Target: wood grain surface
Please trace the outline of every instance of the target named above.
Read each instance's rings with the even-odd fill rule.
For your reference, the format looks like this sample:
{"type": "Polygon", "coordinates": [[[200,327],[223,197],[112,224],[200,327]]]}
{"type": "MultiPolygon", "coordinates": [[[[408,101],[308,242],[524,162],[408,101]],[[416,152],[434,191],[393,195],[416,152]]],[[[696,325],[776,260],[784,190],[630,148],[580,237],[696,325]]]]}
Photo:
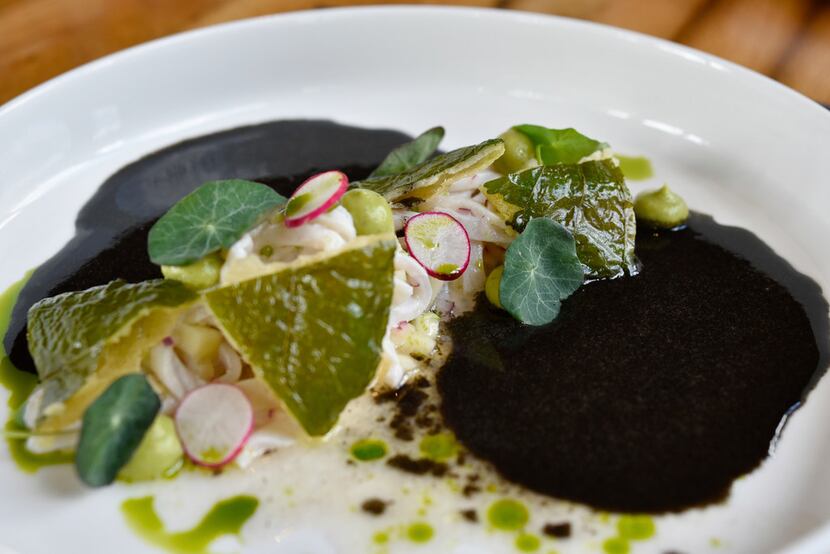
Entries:
{"type": "Polygon", "coordinates": [[[144,41],[185,30],[252,16],[306,9],[368,4],[419,3],[481,6],[566,15],[630,29],[680,42],[734,61],[771,76],[821,102],[830,104],[830,0],[456,0],[420,2],[345,0],[0,0],[0,104],[48,79],[93,59],[144,41]]]}

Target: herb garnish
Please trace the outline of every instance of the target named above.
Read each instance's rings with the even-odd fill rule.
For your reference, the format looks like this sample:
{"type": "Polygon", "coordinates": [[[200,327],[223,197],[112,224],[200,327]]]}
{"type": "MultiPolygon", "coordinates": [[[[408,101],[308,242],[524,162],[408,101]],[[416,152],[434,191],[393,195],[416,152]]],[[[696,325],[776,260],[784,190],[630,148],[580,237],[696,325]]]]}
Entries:
{"type": "Polygon", "coordinates": [[[513,227],[520,231],[532,218],[549,217],[568,228],[574,234],[580,259],[588,276],[599,278],[612,278],[637,271],[634,250],[636,223],[632,198],[621,171],[609,159],[575,164],[561,164],[553,166],[542,166],[489,181],[481,187],[496,210],[506,218],[513,227]]]}
{"type": "Polygon", "coordinates": [[[286,199],[265,185],[245,180],[236,179],[208,182],[196,189],[174,205],[150,230],[148,240],[148,249],[151,260],[158,265],[186,265],[222,248],[230,247],[266,213],[284,203],[286,199]]]}
{"type": "Polygon", "coordinates": [[[111,384],[109,388],[89,406],[83,417],[80,439],[75,460],[76,469],[80,478],[87,484],[94,487],[107,485],[113,482],[119,471],[129,460],[139,445],[146,432],[152,424],[161,406],[160,400],[143,374],[136,373],[123,376],[111,384]]]}
{"type": "Polygon", "coordinates": [[[398,202],[411,199],[416,200],[423,200],[442,192],[455,181],[474,174],[491,164],[504,153],[504,142],[500,139],[491,139],[478,144],[457,149],[431,158],[396,175],[377,176],[361,181],[352,183],[351,187],[369,189],[381,195],[389,202],[398,202]]]}
{"type": "Polygon", "coordinates": [[[536,148],[536,157],[538,162],[543,165],[569,164],[577,163],[583,158],[603,148],[607,145],[581,134],[573,128],[559,129],[553,129],[535,125],[526,124],[513,127],[518,131],[526,135],[534,144],[536,148]]]}
{"type": "Polygon", "coordinates": [[[561,302],[579,288],[583,282],[583,269],[576,252],[574,237],[562,225],[548,218],[539,218],[531,221],[519,237],[508,248],[505,257],[504,269],[499,288],[500,302],[505,309],[518,320],[531,325],[542,325],[553,321],[559,313],[561,302]]]}
{"type": "Polygon", "coordinates": [[[427,160],[436,150],[444,136],[445,132],[444,127],[434,127],[424,132],[413,140],[398,147],[390,152],[379,166],[368,177],[379,177],[397,174],[409,169],[427,160]]]}

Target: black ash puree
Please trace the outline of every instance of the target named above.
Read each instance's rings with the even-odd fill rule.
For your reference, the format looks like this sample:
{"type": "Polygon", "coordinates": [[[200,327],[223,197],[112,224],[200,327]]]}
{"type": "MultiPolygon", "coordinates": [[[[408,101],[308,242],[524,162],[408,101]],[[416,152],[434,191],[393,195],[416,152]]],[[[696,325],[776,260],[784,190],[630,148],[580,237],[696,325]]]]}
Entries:
{"type": "Polygon", "coordinates": [[[638,229],[637,253],[644,266],[639,276],[589,283],[564,302],[558,321],[543,327],[526,327],[481,298],[475,311],[449,323],[454,350],[437,378],[445,421],[469,451],[493,463],[506,478],[543,493],[611,510],[638,512],[675,511],[724,498],[733,480],[757,466],[767,455],[782,417],[801,401],[828,364],[828,306],[817,283],[800,274],[749,231],[719,225],[708,217],[694,214],[685,230],[664,233],[638,229]]]}
{"type": "Polygon", "coordinates": [[[326,121],[288,120],[238,128],[185,141],[149,155],[125,167],[107,179],[82,209],[76,221],[76,234],[61,251],[39,267],[20,293],[3,343],[15,367],[34,372],[25,333],[27,310],[40,299],[65,292],[83,290],[118,278],[134,282],[161,277],[159,268],[150,262],[147,252],[147,235],[152,224],[180,199],[206,181],[237,178],[261,181],[287,197],[307,177],[317,172],[332,169],[341,169],[353,180],[365,178],[392,149],[412,139],[399,132],[357,128],[326,121]]]}

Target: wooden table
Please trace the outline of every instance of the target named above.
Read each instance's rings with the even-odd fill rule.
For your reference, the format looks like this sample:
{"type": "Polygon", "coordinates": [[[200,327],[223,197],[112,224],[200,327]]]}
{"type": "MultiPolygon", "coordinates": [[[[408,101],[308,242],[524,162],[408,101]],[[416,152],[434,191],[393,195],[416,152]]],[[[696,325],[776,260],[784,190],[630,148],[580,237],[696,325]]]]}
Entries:
{"type": "MultiPolygon", "coordinates": [[[[666,38],[716,54],[769,75],[819,101],[830,104],[830,2],[825,0],[439,0],[427,3],[483,6],[559,14],[601,22],[666,38]]],[[[265,14],[313,8],[365,4],[394,3],[387,1],[343,0],[0,0],[0,104],[47,79],[108,53],[167,34],[226,21],[265,14]]]]}

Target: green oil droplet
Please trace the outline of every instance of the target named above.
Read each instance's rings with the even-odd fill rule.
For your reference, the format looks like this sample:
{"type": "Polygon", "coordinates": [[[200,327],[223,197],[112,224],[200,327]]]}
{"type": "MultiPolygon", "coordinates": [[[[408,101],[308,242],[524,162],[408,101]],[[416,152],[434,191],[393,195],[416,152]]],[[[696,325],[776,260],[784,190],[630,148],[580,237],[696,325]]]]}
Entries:
{"type": "Polygon", "coordinates": [[[627,180],[644,180],[653,176],[653,169],[650,160],[644,157],[631,157],[615,154],[620,163],[620,168],[627,180]]]}
{"type": "Polygon", "coordinates": [[[259,251],[259,255],[264,258],[267,258],[273,255],[274,251],[273,247],[270,245],[265,244],[267,245],[262,246],[259,251]]]}
{"type": "Polygon", "coordinates": [[[207,554],[211,543],[220,536],[239,534],[244,524],[255,512],[259,503],[257,499],[250,496],[240,495],[218,502],[202,519],[198,525],[188,531],[171,533],[165,530],[164,525],[155,511],[153,496],[126,500],[121,506],[125,519],[132,530],[147,542],[176,554],[207,554]]]}
{"type": "Polygon", "coordinates": [[[389,543],[389,537],[388,533],[384,532],[378,532],[373,535],[373,542],[380,545],[389,543]]]}
{"type": "Polygon", "coordinates": [[[534,552],[540,548],[541,542],[539,538],[534,535],[521,533],[523,534],[518,535],[515,542],[517,549],[523,552],[534,552]]]}
{"type": "MultiPolygon", "coordinates": [[[[37,384],[37,378],[34,374],[18,370],[7,357],[4,348],[0,344],[0,384],[10,392],[7,404],[9,411],[9,419],[5,422],[4,430],[10,434],[26,432],[26,428],[19,422],[17,416],[22,406],[37,384]]],[[[43,467],[73,462],[73,454],[69,452],[52,452],[44,454],[34,454],[25,448],[25,438],[15,438],[7,437],[7,442],[10,454],[19,469],[28,473],[33,473],[43,467]]],[[[4,336],[7,331],[13,309],[20,291],[34,271],[30,271],[20,280],[12,285],[0,295],[0,336],[4,336]]]]}
{"type": "Polygon", "coordinates": [[[529,518],[529,514],[527,508],[521,503],[515,500],[509,499],[504,499],[494,502],[488,509],[487,514],[487,518],[490,524],[495,528],[500,530],[511,531],[519,530],[525,526],[529,518]]]}
{"type": "Polygon", "coordinates": [[[351,447],[351,453],[354,458],[361,461],[371,461],[383,458],[387,452],[386,444],[382,441],[377,439],[361,439],[353,444],[351,447]]]}
{"type": "Polygon", "coordinates": [[[425,436],[421,441],[419,447],[421,454],[427,458],[437,461],[441,461],[449,459],[457,455],[458,449],[458,445],[454,437],[451,433],[440,433],[438,434],[425,436]]]}
{"type": "Polygon", "coordinates": [[[436,273],[443,275],[451,275],[459,269],[458,265],[450,263],[443,263],[435,269],[436,273]]]}
{"type": "Polygon", "coordinates": [[[422,522],[417,522],[412,524],[407,528],[406,535],[409,540],[418,543],[424,543],[430,541],[434,534],[433,528],[429,524],[422,522]]]}
{"type": "Polygon", "coordinates": [[[285,216],[290,217],[294,216],[313,200],[313,195],[310,193],[304,193],[291,198],[287,204],[285,210],[285,216]]]}
{"type": "Polygon", "coordinates": [[[630,549],[628,541],[626,539],[619,537],[613,537],[603,541],[603,549],[606,554],[628,554],[630,549]]]}
{"type": "Polygon", "coordinates": [[[651,538],[655,533],[655,526],[651,517],[647,516],[635,515],[633,516],[628,515],[621,516],[617,523],[617,529],[620,537],[630,540],[645,540],[651,538]]]}

